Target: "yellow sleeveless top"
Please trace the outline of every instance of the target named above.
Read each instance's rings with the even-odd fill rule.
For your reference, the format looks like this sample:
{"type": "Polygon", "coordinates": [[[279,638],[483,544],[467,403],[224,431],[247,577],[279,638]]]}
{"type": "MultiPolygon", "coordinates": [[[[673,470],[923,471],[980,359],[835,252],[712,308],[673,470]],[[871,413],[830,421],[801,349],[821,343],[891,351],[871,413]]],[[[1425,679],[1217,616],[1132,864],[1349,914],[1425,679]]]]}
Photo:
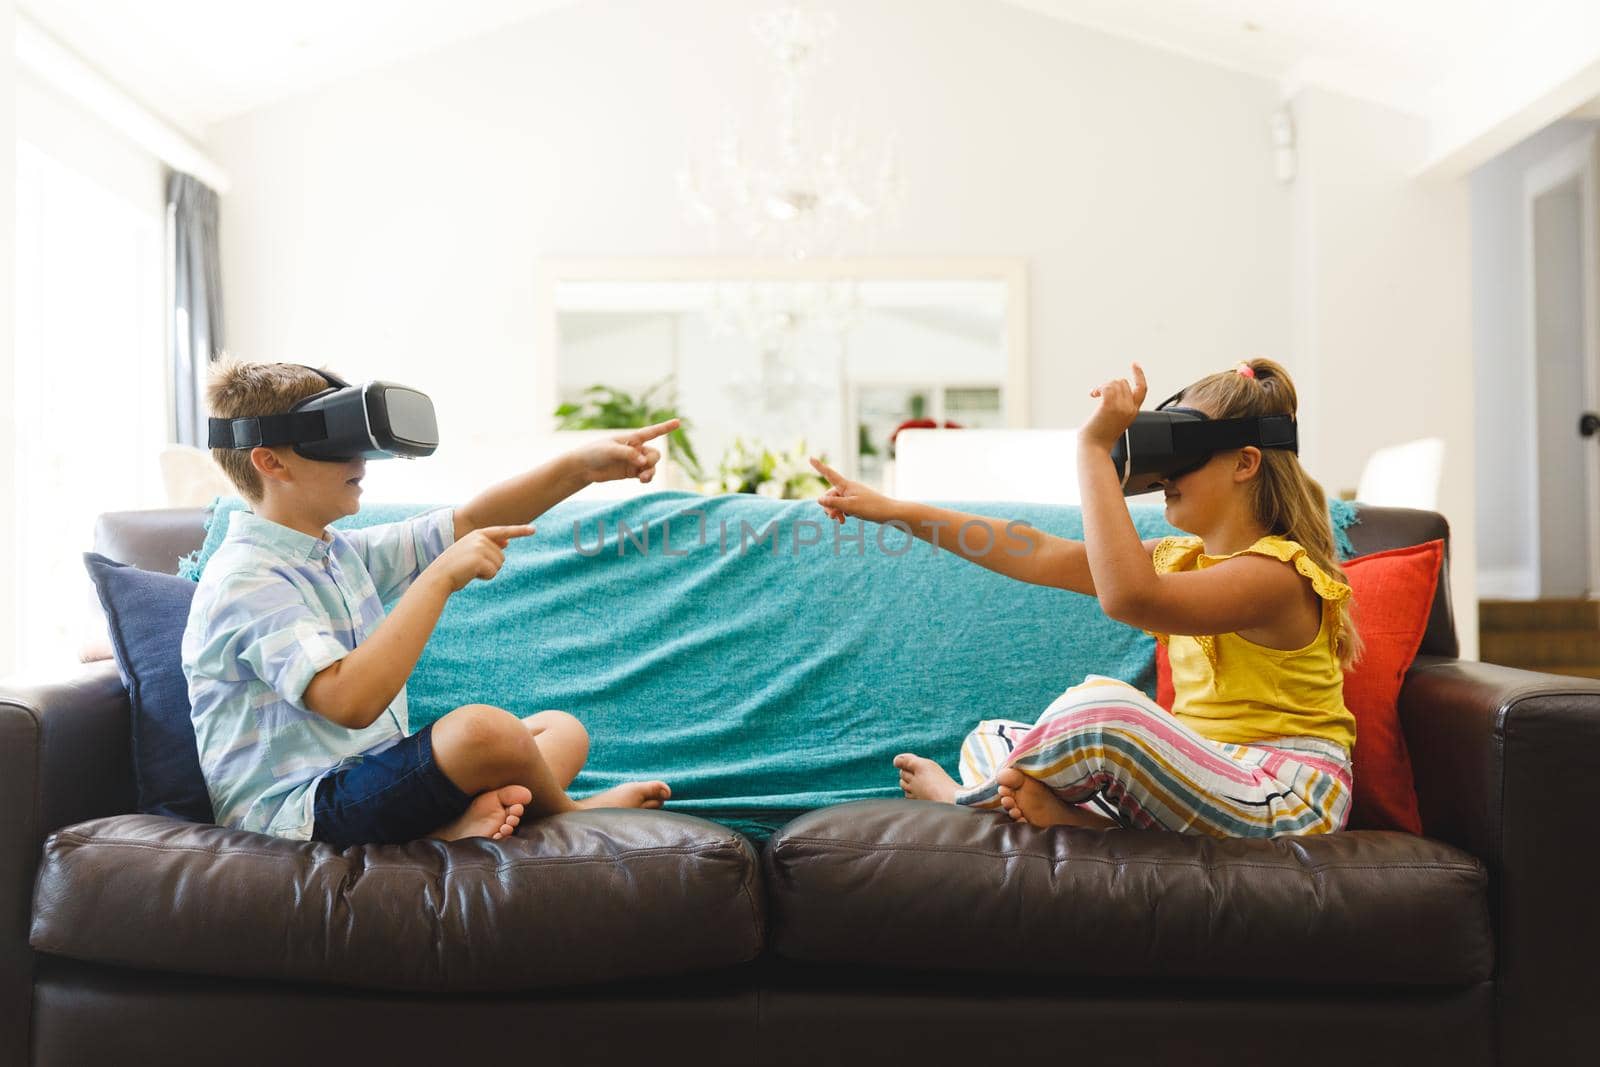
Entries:
{"type": "Polygon", "coordinates": [[[1314,641],[1300,650],[1278,650],[1256,644],[1235,633],[1188,636],[1151,633],[1168,648],[1174,691],[1174,716],[1203,736],[1226,743],[1244,744],[1288,736],[1323,738],[1350,750],[1355,742],[1356,722],[1343,701],[1343,673],[1336,651],[1339,606],[1351,596],[1351,588],[1329,576],[1307,555],[1300,543],[1270,535],[1238,553],[1219,556],[1206,555],[1200,537],[1164,538],[1152,556],[1158,574],[1204,569],[1240,554],[1258,554],[1293,565],[1323,601],[1322,625],[1314,641]]]}

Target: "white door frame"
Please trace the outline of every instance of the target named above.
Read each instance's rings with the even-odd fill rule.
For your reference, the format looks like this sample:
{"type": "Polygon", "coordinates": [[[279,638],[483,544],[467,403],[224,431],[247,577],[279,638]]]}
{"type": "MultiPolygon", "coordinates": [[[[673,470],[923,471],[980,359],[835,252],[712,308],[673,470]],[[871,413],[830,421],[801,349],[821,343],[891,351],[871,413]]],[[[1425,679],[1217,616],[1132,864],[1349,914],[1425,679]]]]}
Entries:
{"type": "MultiPolygon", "coordinates": [[[[1539,527],[1542,512],[1538,490],[1538,432],[1539,402],[1534,223],[1534,203],[1537,198],[1570,181],[1577,180],[1582,220],[1581,242],[1586,410],[1600,411],[1600,154],[1600,136],[1591,133],[1530,168],[1524,175],[1522,205],[1524,261],[1524,360],[1528,383],[1528,424],[1532,437],[1526,470],[1537,503],[1527,517],[1526,539],[1533,563],[1533,597],[1539,596],[1542,579],[1539,527]]],[[[1590,598],[1600,598],[1600,445],[1587,440],[1584,450],[1589,509],[1587,542],[1590,598]]]]}

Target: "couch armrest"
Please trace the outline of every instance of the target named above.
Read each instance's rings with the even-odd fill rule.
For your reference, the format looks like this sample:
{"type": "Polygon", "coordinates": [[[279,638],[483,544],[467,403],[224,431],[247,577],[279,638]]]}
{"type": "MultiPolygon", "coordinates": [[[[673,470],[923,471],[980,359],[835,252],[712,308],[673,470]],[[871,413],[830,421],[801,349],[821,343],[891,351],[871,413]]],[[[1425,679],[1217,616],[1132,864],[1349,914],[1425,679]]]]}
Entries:
{"type": "Polygon", "coordinates": [[[135,802],[130,745],[130,711],[126,694],[113,662],[91,664],[70,677],[36,684],[9,678],[0,684],[0,828],[0,981],[0,1065],[28,1063],[32,992],[32,952],[28,945],[35,875],[45,837],[55,829],[93,817],[132,811],[135,802]]]}
{"type": "Polygon", "coordinates": [[[1591,823],[1600,799],[1600,681],[1542,674],[1456,659],[1422,657],[1410,671],[1400,697],[1400,711],[1414,770],[1425,833],[1476,854],[1489,869],[1497,939],[1500,1063],[1563,1062],[1591,1039],[1594,1004],[1600,1000],[1600,983],[1593,966],[1593,948],[1600,943],[1600,910],[1594,906],[1593,889],[1600,872],[1591,823]]]}

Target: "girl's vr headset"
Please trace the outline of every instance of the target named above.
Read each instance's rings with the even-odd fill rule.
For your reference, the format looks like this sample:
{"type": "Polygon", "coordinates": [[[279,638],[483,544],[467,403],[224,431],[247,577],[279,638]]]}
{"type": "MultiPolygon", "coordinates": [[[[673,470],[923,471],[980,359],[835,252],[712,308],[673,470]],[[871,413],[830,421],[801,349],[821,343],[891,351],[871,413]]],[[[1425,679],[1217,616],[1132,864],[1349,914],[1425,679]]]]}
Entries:
{"type": "Polygon", "coordinates": [[[331,386],[296,403],[288,413],[235,419],[209,418],[208,443],[210,448],[247,449],[262,446],[292,445],[297,454],[313,460],[336,462],[362,457],[376,459],[397,457],[416,458],[432,454],[437,449],[438,435],[433,404],[425,393],[392,383],[377,380],[353,387],[332,374],[310,367],[331,386]]]}
{"type": "Polygon", "coordinates": [[[1288,449],[1298,454],[1297,425],[1292,414],[1213,420],[1199,410],[1175,405],[1182,395],[1181,390],[1150,412],[1140,412],[1110,452],[1126,497],[1161,489],[1164,482],[1203,467],[1216,452],[1253,446],[1263,449],[1288,449]]]}

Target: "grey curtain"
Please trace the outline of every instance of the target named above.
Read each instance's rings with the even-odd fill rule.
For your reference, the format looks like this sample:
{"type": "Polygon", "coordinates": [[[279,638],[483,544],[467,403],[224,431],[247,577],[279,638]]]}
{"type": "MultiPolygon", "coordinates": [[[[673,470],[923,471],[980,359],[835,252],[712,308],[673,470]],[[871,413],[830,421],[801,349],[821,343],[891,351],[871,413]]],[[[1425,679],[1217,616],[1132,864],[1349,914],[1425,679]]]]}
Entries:
{"type": "Polygon", "coordinates": [[[203,391],[210,363],[225,350],[218,236],[219,201],[216,193],[191,175],[169,171],[167,186],[167,204],[174,246],[173,298],[168,331],[171,341],[172,379],[174,391],[175,441],[205,448],[206,438],[203,391]]]}

